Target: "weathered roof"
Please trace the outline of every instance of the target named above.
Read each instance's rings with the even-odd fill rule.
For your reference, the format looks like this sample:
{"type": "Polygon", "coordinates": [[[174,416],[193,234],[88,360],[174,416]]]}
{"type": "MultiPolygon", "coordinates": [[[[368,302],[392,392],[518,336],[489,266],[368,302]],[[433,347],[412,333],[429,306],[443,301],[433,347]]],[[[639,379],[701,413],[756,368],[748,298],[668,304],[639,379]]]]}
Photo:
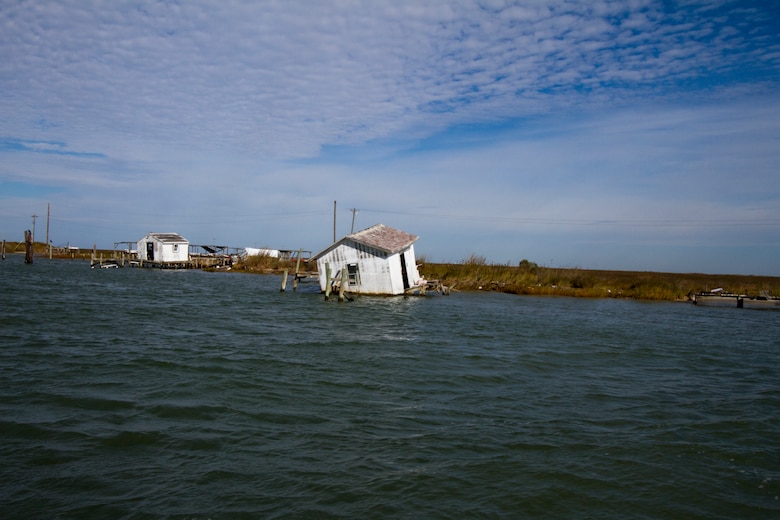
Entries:
{"type": "Polygon", "coordinates": [[[380,250],[390,254],[394,254],[407,248],[420,238],[419,237],[400,230],[395,229],[382,224],[378,224],[353,234],[346,236],[354,241],[380,250]]]}
{"type": "Polygon", "coordinates": [[[161,242],[166,243],[184,243],[188,241],[180,235],[176,233],[149,233],[145,236],[152,237],[161,242]]]}
{"type": "Polygon", "coordinates": [[[329,246],[324,250],[311,257],[312,261],[318,259],[341,244],[348,242],[356,242],[379,250],[388,254],[395,254],[407,248],[417,241],[419,237],[393,228],[382,224],[378,224],[363,230],[346,236],[329,246]]]}

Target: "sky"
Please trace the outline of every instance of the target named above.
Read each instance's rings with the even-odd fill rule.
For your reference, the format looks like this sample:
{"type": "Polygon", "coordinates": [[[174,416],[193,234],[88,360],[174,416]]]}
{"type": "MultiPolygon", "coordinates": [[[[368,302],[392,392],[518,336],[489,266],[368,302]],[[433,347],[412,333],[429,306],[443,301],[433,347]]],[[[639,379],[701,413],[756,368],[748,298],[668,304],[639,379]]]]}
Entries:
{"type": "Polygon", "coordinates": [[[524,259],[549,267],[780,276],[780,3],[767,1],[545,0],[508,1],[376,0],[193,1],[0,0],[0,232],[5,240],[21,241],[35,221],[35,239],[44,243],[48,211],[49,238],[54,246],[113,248],[115,242],[136,241],[148,232],[177,232],[195,244],[319,251],[332,243],[335,217],[336,237],[380,223],[418,235],[416,254],[429,262],[461,262],[473,257],[511,266],[524,259]]]}

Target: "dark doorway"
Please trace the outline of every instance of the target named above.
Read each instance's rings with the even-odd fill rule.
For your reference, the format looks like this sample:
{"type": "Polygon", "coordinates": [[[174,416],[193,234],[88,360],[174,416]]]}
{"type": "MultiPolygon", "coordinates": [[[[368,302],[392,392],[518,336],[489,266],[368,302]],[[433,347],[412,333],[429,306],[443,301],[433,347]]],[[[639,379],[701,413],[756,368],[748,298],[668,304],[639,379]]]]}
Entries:
{"type": "Polygon", "coordinates": [[[400,254],[401,269],[402,273],[403,283],[404,290],[409,289],[410,287],[407,270],[406,262],[404,253],[400,254]]]}
{"type": "Polygon", "coordinates": [[[154,261],[154,243],[152,242],[147,242],[146,245],[146,252],[147,260],[150,261],[154,261]]]}

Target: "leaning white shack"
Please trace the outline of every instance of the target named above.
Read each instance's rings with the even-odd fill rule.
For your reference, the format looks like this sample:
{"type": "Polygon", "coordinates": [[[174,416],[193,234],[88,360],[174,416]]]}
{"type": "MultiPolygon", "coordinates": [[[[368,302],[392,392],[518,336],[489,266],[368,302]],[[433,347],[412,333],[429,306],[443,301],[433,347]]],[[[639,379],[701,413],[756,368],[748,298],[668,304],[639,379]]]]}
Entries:
{"type": "Polygon", "coordinates": [[[158,263],[187,262],[189,259],[189,241],[176,233],[148,233],[138,241],[137,246],[139,260],[158,263]]]}
{"type": "Polygon", "coordinates": [[[381,224],[377,224],[361,231],[346,236],[311,258],[317,262],[320,288],[324,292],[329,284],[342,279],[342,270],[347,273],[346,292],[377,295],[403,295],[406,289],[424,283],[417,270],[414,248],[414,244],[419,237],[381,224]],[[331,279],[327,280],[326,265],[330,267],[331,279]]]}

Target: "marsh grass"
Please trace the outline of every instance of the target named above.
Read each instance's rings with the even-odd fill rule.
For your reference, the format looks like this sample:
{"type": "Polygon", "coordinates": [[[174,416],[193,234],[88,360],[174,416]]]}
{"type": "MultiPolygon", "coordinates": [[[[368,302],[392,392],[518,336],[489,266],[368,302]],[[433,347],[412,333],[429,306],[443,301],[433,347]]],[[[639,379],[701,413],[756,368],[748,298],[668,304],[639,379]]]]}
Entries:
{"type": "Polygon", "coordinates": [[[766,293],[780,296],[780,277],[733,275],[715,275],[695,273],[669,273],[591,270],[576,268],[559,268],[543,267],[523,259],[518,266],[504,265],[491,265],[467,260],[458,264],[423,263],[419,270],[427,279],[440,280],[444,285],[453,286],[460,290],[487,290],[529,295],[559,295],[598,298],[609,297],[655,300],[684,301],[691,299],[694,294],[720,287],[729,292],[751,295],[766,293]]]}
{"type": "MultiPolygon", "coordinates": [[[[596,270],[545,267],[524,259],[517,265],[489,264],[483,256],[472,254],[459,263],[429,263],[424,255],[418,257],[420,273],[427,279],[440,281],[445,285],[462,291],[477,290],[499,291],[512,294],[573,296],[595,298],[613,297],[652,300],[686,301],[691,299],[694,294],[720,288],[727,292],[749,295],[767,294],[780,297],[780,277],[697,273],[672,273],[596,270]]],[[[260,255],[247,258],[233,265],[232,271],[265,274],[281,273],[285,269],[294,272],[297,261],[260,255]]],[[[62,251],[55,248],[53,257],[81,260],[88,260],[92,253],[91,249],[83,249],[76,253],[62,251]]],[[[24,242],[6,242],[6,254],[20,254],[24,252],[24,242]]],[[[48,255],[45,243],[36,242],[33,247],[36,256],[48,255]]],[[[301,262],[300,271],[316,271],[315,262],[301,262]]],[[[106,258],[111,258],[115,251],[109,250],[97,250],[106,258]]]]}
{"type": "MultiPolygon", "coordinates": [[[[241,271],[257,273],[276,273],[281,272],[286,269],[292,273],[296,267],[296,260],[282,259],[265,255],[256,255],[247,257],[232,266],[234,271],[241,271]]],[[[305,262],[301,262],[301,270],[306,270],[311,267],[305,262]]]]}

